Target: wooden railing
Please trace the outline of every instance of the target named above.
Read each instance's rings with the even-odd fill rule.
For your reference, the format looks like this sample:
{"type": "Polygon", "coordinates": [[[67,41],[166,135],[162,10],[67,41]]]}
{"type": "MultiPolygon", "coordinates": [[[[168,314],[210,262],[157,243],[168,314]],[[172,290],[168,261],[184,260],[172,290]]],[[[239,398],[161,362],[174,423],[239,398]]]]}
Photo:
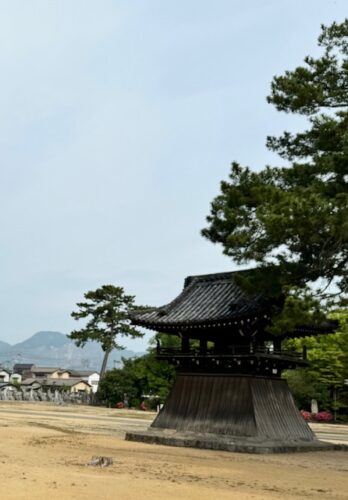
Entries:
{"type": "Polygon", "coordinates": [[[247,346],[231,346],[227,348],[222,352],[220,350],[209,348],[211,349],[202,350],[198,348],[188,350],[183,352],[181,348],[175,348],[157,347],[157,355],[160,357],[173,357],[171,356],[180,357],[222,357],[241,356],[264,355],[264,356],[285,357],[297,359],[304,359],[304,355],[295,351],[283,350],[276,350],[265,347],[259,347],[247,346]]]}

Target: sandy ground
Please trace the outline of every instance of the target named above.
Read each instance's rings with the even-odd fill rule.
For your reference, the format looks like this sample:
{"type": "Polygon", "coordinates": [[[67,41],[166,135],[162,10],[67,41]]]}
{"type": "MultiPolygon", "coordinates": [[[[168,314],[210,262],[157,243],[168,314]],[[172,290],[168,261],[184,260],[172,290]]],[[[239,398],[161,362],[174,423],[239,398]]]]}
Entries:
{"type": "MultiPolygon", "coordinates": [[[[124,432],[129,429],[145,429],[153,418],[151,414],[101,408],[50,405],[42,403],[0,402],[0,499],[52,500],[89,499],[131,500],[136,499],[197,499],[201,500],[246,499],[348,499],[348,452],[322,452],[284,455],[250,455],[149,445],[124,441],[124,432]],[[103,468],[86,465],[95,454],[113,458],[113,465],[103,468]]],[[[341,426],[316,426],[325,439],[348,442],[348,428],[341,426]]]]}

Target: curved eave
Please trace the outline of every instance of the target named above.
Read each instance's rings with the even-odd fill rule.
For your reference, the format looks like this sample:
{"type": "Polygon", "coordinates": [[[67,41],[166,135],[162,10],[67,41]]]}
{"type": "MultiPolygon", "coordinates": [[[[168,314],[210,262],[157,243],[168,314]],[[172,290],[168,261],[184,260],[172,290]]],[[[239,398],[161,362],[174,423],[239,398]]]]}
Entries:
{"type": "Polygon", "coordinates": [[[226,327],[231,326],[246,318],[260,317],[269,311],[269,303],[259,295],[247,296],[235,282],[235,273],[219,273],[212,275],[189,276],[185,281],[184,289],[176,298],[167,305],[143,311],[133,311],[130,316],[133,324],[154,330],[175,330],[203,328],[210,328],[218,326],[226,327]]]}
{"type": "MultiPolygon", "coordinates": [[[[231,319],[225,318],[217,319],[211,322],[188,322],[176,323],[154,322],[149,322],[141,320],[132,319],[132,323],[138,326],[141,326],[147,329],[159,332],[177,334],[188,332],[192,333],[197,332],[203,333],[204,331],[209,332],[213,330],[224,330],[228,328],[237,329],[252,328],[253,324],[262,322],[264,325],[270,321],[270,317],[264,313],[263,315],[250,317],[242,317],[231,319]]],[[[262,336],[272,339],[277,337],[281,339],[290,338],[297,338],[335,333],[339,326],[337,321],[326,322],[321,325],[306,325],[297,327],[294,331],[285,333],[280,335],[274,335],[264,332],[262,336]]]]}
{"type": "Polygon", "coordinates": [[[338,330],[339,326],[339,322],[335,320],[330,321],[326,321],[321,324],[317,325],[305,325],[296,327],[293,331],[280,336],[280,337],[295,338],[305,337],[312,336],[317,336],[323,334],[333,334],[338,330]]]}
{"type": "Polygon", "coordinates": [[[159,321],[155,322],[140,320],[133,317],[131,322],[135,325],[140,326],[152,330],[164,332],[169,331],[174,333],[178,333],[183,331],[220,329],[231,328],[239,328],[250,327],[257,322],[266,322],[270,321],[270,317],[265,314],[257,316],[241,316],[237,318],[229,319],[231,318],[225,318],[215,319],[209,322],[206,321],[198,322],[199,321],[168,323],[159,321]]]}

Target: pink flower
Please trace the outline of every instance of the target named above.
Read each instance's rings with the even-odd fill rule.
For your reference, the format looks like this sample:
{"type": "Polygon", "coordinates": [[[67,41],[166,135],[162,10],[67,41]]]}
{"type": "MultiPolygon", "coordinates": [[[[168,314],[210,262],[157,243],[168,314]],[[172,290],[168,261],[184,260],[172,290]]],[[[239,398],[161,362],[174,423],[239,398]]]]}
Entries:
{"type": "Polygon", "coordinates": [[[305,410],[301,410],[300,412],[303,418],[307,421],[311,420],[312,415],[311,414],[311,413],[305,410]]]}
{"type": "Polygon", "coordinates": [[[333,415],[328,411],[320,411],[322,412],[318,412],[314,417],[316,421],[328,422],[333,420],[333,415]]]}

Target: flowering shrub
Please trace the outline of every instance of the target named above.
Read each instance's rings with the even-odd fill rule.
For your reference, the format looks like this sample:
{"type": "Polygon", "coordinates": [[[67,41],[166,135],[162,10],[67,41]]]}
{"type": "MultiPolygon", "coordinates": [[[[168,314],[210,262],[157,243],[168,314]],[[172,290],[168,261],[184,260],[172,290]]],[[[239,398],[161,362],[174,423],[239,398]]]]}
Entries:
{"type": "Polygon", "coordinates": [[[319,422],[328,422],[333,420],[333,415],[328,411],[323,411],[319,412],[315,415],[314,416],[315,420],[319,422]]]}
{"type": "Polygon", "coordinates": [[[147,411],[148,409],[147,405],[146,404],[144,400],[140,405],[140,409],[144,411],[147,411]]]}
{"type": "Polygon", "coordinates": [[[301,410],[300,412],[303,418],[307,421],[311,420],[312,414],[309,412],[305,410],[301,410]]]}
{"type": "Polygon", "coordinates": [[[313,414],[305,410],[301,410],[300,412],[304,420],[308,421],[325,422],[329,422],[333,420],[333,415],[328,411],[321,411],[315,414],[313,414]]]}

